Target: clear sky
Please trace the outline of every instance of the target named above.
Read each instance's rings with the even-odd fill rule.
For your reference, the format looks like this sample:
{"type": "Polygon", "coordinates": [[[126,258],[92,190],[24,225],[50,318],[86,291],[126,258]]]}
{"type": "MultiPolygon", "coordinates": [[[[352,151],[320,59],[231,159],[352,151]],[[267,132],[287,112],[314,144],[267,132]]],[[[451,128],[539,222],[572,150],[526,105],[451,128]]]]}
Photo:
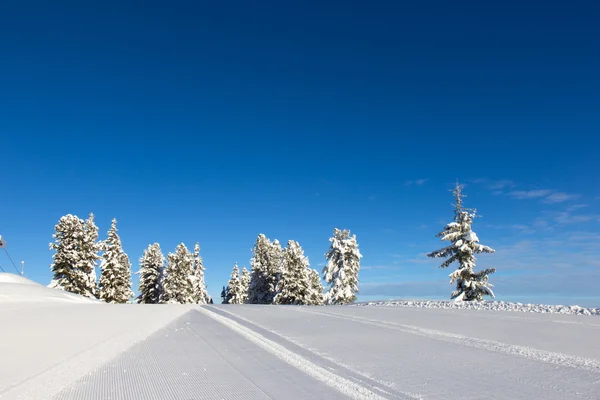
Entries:
{"type": "MultiPolygon", "coordinates": [[[[596,1],[306,1],[163,1],[8,1],[0,5],[0,230],[15,261],[25,260],[27,276],[41,283],[49,284],[53,227],[62,215],[94,213],[103,239],[114,216],[126,251],[138,269],[137,261],[148,244],[158,241],[166,253],[181,243],[201,245],[210,293],[217,298],[235,262],[248,266],[255,237],[262,232],[272,239],[299,241],[314,268],[321,269],[334,227],[355,232],[363,255],[360,277],[361,299],[400,297],[449,297],[448,273],[424,254],[444,245],[434,236],[452,217],[450,188],[457,179],[466,184],[466,205],[477,208],[482,217],[473,226],[482,242],[498,252],[478,257],[478,266],[499,269],[490,279],[500,299],[600,305],[600,143],[600,4],[596,1]]],[[[13,269],[3,251],[0,264],[7,272],[13,269]]]]}

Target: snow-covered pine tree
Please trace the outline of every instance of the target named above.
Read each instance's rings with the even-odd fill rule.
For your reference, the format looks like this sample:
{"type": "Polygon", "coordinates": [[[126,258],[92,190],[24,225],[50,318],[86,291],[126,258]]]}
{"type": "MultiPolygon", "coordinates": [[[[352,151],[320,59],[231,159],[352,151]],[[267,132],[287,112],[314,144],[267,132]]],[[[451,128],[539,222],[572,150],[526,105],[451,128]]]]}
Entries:
{"type": "Polygon", "coordinates": [[[224,286],[223,286],[221,294],[221,298],[222,304],[228,304],[228,297],[227,288],[224,286]]]}
{"type": "Polygon", "coordinates": [[[269,269],[270,273],[273,277],[273,298],[275,294],[277,283],[283,272],[284,264],[284,259],[283,261],[284,254],[284,250],[279,242],[276,238],[271,244],[271,248],[269,256],[269,269]]]}
{"type": "Polygon", "coordinates": [[[444,241],[450,241],[451,245],[428,254],[428,257],[435,257],[448,258],[439,266],[443,268],[448,267],[454,262],[458,262],[458,268],[449,275],[451,284],[456,281],[456,289],[450,296],[456,301],[481,301],[485,295],[494,296],[492,289],[493,285],[488,282],[488,275],[495,272],[495,269],[486,269],[479,272],[474,272],[475,262],[474,254],[487,253],[494,253],[495,249],[479,244],[479,240],[472,228],[473,221],[476,216],[476,210],[462,208],[462,198],[466,196],[462,192],[463,186],[457,184],[452,191],[455,197],[456,202],[454,206],[454,221],[445,226],[444,230],[435,236],[444,241]]]}
{"type": "Polygon", "coordinates": [[[312,269],[309,274],[310,280],[311,291],[310,292],[310,300],[309,304],[314,305],[323,305],[323,286],[321,282],[321,278],[318,271],[314,269],[312,269]]]}
{"type": "Polygon", "coordinates": [[[136,273],[140,275],[139,291],[137,302],[143,304],[158,304],[160,300],[162,289],[165,258],[158,243],[153,244],[148,246],[140,260],[140,270],[136,273]]]}
{"type": "Polygon", "coordinates": [[[88,218],[85,222],[85,228],[79,252],[80,256],[79,268],[88,273],[87,282],[89,290],[93,295],[88,297],[97,297],[97,277],[95,268],[97,262],[100,258],[99,253],[102,249],[102,243],[98,241],[98,227],[96,226],[94,221],[95,217],[93,213],[90,213],[88,218]]]}
{"type": "Polygon", "coordinates": [[[108,303],[126,303],[133,295],[131,288],[131,265],[128,257],[122,248],[122,244],[116,228],[117,220],[113,219],[105,241],[102,244],[103,255],[102,253],[101,270],[100,278],[98,284],[98,298],[108,303]]]}
{"type": "Polygon", "coordinates": [[[90,284],[90,269],[82,269],[81,256],[81,248],[85,234],[85,222],[76,216],[69,214],[60,218],[55,228],[55,233],[53,234],[54,242],[50,244],[50,249],[57,251],[53,256],[53,262],[51,265],[51,270],[53,274],[53,278],[49,286],[50,287],[81,295],[88,297],[94,297],[94,288],[90,284]]]}
{"type": "Polygon", "coordinates": [[[232,271],[230,279],[227,286],[226,291],[227,304],[244,304],[244,297],[243,287],[241,283],[239,273],[239,269],[237,263],[235,263],[232,271]]]}
{"type": "Polygon", "coordinates": [[[193,274],[193,256],[184,244],[180,243],[177,248],[175,253],[169,253],[167,257],[167,265],[165,273],[161,303],[174,303],[187,304],[194,303],[193,291],[189,277],[193,274]]]}
{"type": "Polygon", "coordinates": [[[250,304],[272,304],[275,293],[275,288],[278,274],[279,263],[274,262],[272,259],[273,256],[277,257],[277,245],[274,246],[264,234],[260,234],[257,238],[253,251],[253,257],[251,261],[252,270],[247,302],[250,304]]]}
{"type": "Polygon", "coordinates": [[[289,240],[286,248],[283,253],[283,262],[282,271],[276,287],[276,294],[274,300],[274,304],[306,305],[311,303],[311,287],[309,262],[298,242],[289,240]]]}
{"type": "Polygon", "coordinates": [[[242,269],[241,277],[240,278],[240,282],[242,287],[243,301],[245,304],[247,301],[248,295],[248,291],[250,283],[251,278],[250,273],[246,268],[245,265],[242,269]]]}
{"type": "Polygon", "coordinates": [[[330,286],[328,291],[324,296],[324,302],[327,304],[338,305],[351,303],[356,300],[356,294],[358,291],[358,275],[360,268],[360,259],[363,257],[359,251],[356,239],[356,235],[350,236],[350,230],[340,230],[335,227],[333,237],[330,238],[331,245],[329,251],[325,255],[327,263],[323,270],[324,279],[330,286]]]}
{"type": "Polygon", "coordinates": [[[207,290],[204,277],[204,272],[203,261],[200,255],[200,248],[199,243],[196,243],[194,249],[193,257],[194,261],[193,266],[193,273],[191,281],[193,289],[195,303],[200,304],[208,304],[210,299],[207,290]]]}

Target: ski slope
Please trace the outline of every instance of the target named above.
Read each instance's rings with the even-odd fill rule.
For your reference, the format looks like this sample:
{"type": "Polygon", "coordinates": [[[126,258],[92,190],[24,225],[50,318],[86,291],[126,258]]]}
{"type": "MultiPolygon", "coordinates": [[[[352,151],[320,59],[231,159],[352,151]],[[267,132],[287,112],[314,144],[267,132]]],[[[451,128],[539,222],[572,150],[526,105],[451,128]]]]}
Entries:
{"type": "Polygon", "coordinates": [[[311,307],[232,305],[199,306],[167,305],[113,305],[92,303],[0,301],[0,399],[120,400],[125,399],[407,399],[600,399],[600,321],[597,317],[451,309],[431,309],[400,307],[311,307]]]}

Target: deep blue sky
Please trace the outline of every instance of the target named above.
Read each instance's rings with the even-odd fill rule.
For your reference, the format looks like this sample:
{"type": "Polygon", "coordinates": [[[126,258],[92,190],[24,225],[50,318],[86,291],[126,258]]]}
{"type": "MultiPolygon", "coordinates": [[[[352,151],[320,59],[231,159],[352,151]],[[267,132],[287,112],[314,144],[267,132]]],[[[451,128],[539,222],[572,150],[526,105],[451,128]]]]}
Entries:
{"type": "MultiPolygon", "coordinates": [[[[409,2],[394,1],[144,2],[85,2],[7,1],[0,6],[0,234],[6,238],[12,258],[25,261],[29,278],[48,284],[52,252],[48,250],[54,225],[63,214],[96,215],[102,238],[116,216],[124,248],[135,263],[149,243],[158,241],[167,253],[183,240],[191,249],[196,240],[201,244],[209,287],[216,298],[235,261],[248,266],[254,241],[259,232],[279,241],[299,240],[314,267],[320,269],[334,227],[345,228],[356,234],[362,251],[361,298],[447,296],[452,289],[447,282],[448,270],[440,270],[423,254],[443,245],[434,236],[452,217],[450,189],[456,178],[467,184],[467,205],[478,208],[483,217],[473,226],[483,243],[498,249],[496,254],[480,256],[478,266],[499,268],[491,278],[501,299],[585,303],[600,306],[600,202],[598,140],[600,119],[600,6],[594,1],[507,1],[497,2],[432,0],[409,2]]],[[[0,264],[7,272],[13,270],[5,254],[0,254],[0,264]]]]}

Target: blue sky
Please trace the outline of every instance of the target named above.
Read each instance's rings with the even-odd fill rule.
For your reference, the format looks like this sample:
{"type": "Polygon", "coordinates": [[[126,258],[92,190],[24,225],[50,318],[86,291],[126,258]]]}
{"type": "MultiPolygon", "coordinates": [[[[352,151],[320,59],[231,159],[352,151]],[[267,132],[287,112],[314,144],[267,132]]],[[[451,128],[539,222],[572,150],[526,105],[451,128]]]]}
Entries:
{"type": "MultiPolygon", "coordinates": [[[[600,125],[600,7],[594,2],[496,2],[430,0],[418,2],[219,2],[62,2],[8,1],[0,13],[0,161],[1,181],[0,234],[6,238],[12,258],[26,261],[27,276],[44,284],[49,283],[52,252],[48,248],[54,225],[63,214],[95,215],[103,238],[115,216],[124,247],[135,264],[148,244],[158,241],[167,253],[182,241],[190,247],[200,241],[209,289],[216,298],[235,261],[248,266],[255,237],[262,232],[272,239],[300,241],[314,268],[320,269],[335,226],[355,232],[364,257],[360,277],[361,299],[400,297],[448,297],[448,272],[423,255],[442,245],[434,236],[452,217],[450,188],[457,179],[466,184],[467,206],[477,208],[482,216],[473,226],[483,243],[497,249],[496,254],[480,256],[478,266],[499,269],[491,278],[499,299],[568,302],[600,306],[600,197],[597,135],[600,125]]],[[[0,253],[0,266],[12,270],[6,255],[0,253]]]]}

